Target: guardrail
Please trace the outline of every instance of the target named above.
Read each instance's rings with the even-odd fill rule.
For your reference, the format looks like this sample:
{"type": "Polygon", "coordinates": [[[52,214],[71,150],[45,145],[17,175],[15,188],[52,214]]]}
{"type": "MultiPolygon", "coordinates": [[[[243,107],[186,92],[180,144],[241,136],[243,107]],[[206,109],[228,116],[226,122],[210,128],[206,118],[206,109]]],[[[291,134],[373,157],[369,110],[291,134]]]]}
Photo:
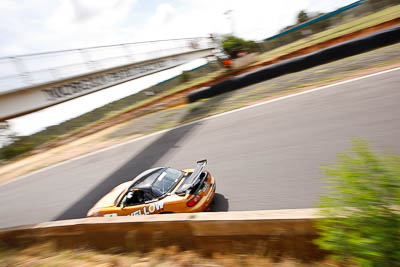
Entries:
{"type": "Polygon", "coordinates": [[[292,210],[247,211],[239,212],[212,212],[185,214],[171,214],[127,217],[88,218],[44,223],[28,226],[0,230],[0,241],[13,246],[32,244],[45,241],[54,241],[59,248],[68,248],[87,247],[99,249],[117,248],[123,251],[149,251],[155,248],[176,245],[182,250],[195,250],[208,255],[215,252],[226,253],[253,254],[290,257],[306,261],[317,260],[326,255],[311,242],[317,236],[317,232],[313,225],[315,219],[318,218],[316,209],[296,209],[292,210]]]}

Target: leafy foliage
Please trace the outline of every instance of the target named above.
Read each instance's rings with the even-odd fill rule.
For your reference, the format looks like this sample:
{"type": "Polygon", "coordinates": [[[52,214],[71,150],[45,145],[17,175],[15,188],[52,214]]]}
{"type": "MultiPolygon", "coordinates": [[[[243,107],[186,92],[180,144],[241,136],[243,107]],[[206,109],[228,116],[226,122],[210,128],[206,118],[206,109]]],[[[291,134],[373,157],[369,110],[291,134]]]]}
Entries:
{"type": "Polygon", "coordinates": [[[189,71],[182,71],[181,75],[179,76],[180,78],[180,82],[185,83],[189,81],[190,80],[190,76],[189,71]]]}
{"type": "Polygon", "coordinates": [[[298,13],[297,18],[297,24],[299,24],[305,22],[310,19],[310,17],[305,10],[302,10],[298,13]]]}
{"type": "Polygon", "coordinates": [[[244,40],[244,39],[231,35],[229,35],[222,40],[222,47],[226,54],[227,54],[232,58],[236,58],[238,53],[241,52],[247,52],[249,53],[258,51],[258,45],[253,41],[244,40]]]}
{"type": "Polygon", "coordinates": [[[6,146],[6,147],[2,149],[2,158],[7,159],[9,159],[24,153],[29,151],[33,149],[34,148],[34,144],[30,142],[20,142],[19,144],[11,146],[6,146]]]}
{"type": "Polygon", "coordinates": [[[320,206],[323,219],[320,219],[316,226],[322,232],[316,242],[320,247],[331,252],[335,258],[345,264],[356,263],[362,266],[400,266],[400,215],[399,211],[400,199],[400,158],[396,156],[379,156],[373,153],[365,141],[355,141],[352,150],[353,154],[340,155],[337,165],[329,168],[325,168],[325,172],[328,177],[326,182],[329,182],[331,191],[322,197],[320,206]]]}

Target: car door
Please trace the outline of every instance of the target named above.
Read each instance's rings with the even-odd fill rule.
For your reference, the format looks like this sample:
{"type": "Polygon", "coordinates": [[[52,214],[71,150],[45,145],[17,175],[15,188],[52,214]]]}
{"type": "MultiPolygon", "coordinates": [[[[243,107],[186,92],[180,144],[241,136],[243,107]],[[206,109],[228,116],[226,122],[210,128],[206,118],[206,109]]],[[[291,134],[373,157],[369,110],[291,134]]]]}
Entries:
{"type": "Polygon", "coordinates": [[[144,215],[157,214],[163,212],[164,208],[164,201],[158,199],[150,193],[143,191],[137,190],[136,189],[135,194],[143,194],[144,197],[143,200],[144,203],[138,203],[133,205],[129,205],[122,207],[121,206],[121,210],[120,214],[123,216],[133,216],[144,215]]]}

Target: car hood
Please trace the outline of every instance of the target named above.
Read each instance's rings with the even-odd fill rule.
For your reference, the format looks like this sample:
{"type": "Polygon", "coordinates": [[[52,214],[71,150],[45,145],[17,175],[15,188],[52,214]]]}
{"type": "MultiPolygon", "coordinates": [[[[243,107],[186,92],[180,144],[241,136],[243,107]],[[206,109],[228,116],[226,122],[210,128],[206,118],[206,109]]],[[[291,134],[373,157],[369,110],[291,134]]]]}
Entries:
{"type": "Polygon", "coordinates": [[[128,181],[116,187],[107,194],[100,199],[95,205],[92,209],[96,209],[100,208],[109,207],[115,206],[115,202],[118,197],[124,191],[128,188],[131,183],[131,181],[128,181]]]}

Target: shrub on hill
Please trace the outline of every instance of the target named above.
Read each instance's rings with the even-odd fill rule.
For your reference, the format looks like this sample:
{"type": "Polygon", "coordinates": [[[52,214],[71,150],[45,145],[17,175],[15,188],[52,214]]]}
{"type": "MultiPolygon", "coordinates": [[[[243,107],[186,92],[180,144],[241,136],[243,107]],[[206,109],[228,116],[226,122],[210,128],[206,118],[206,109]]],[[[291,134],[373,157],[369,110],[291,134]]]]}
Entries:
{"type": "Polygon", "coordinates": [[[322,248],[331,252],[334,257],[346,266],[356,263],[362,266],[375,266],[379,267],[400,266],[400,160],[399,156],[379,156],[370,150],[366,142],[356,140],[351,154],[340,155],[338,163],[334,167],[324,168],[331,191],[322,197],[320,206],[323,217],[317,224],[317,228],[321,231],[320,236],[315,242],[322,248]]]}
{"type": "Polygon", "coordinates": [[[232,58],[236,58],[238,57],[238,53],[243,52],[251,53],[252,52],[257,52],[258,50],[258,45],[254,41],[246,40],[243,39],[232,35],[230,35],[222,39],[222,47],[226,54],[227,54],[232,58]]]}

